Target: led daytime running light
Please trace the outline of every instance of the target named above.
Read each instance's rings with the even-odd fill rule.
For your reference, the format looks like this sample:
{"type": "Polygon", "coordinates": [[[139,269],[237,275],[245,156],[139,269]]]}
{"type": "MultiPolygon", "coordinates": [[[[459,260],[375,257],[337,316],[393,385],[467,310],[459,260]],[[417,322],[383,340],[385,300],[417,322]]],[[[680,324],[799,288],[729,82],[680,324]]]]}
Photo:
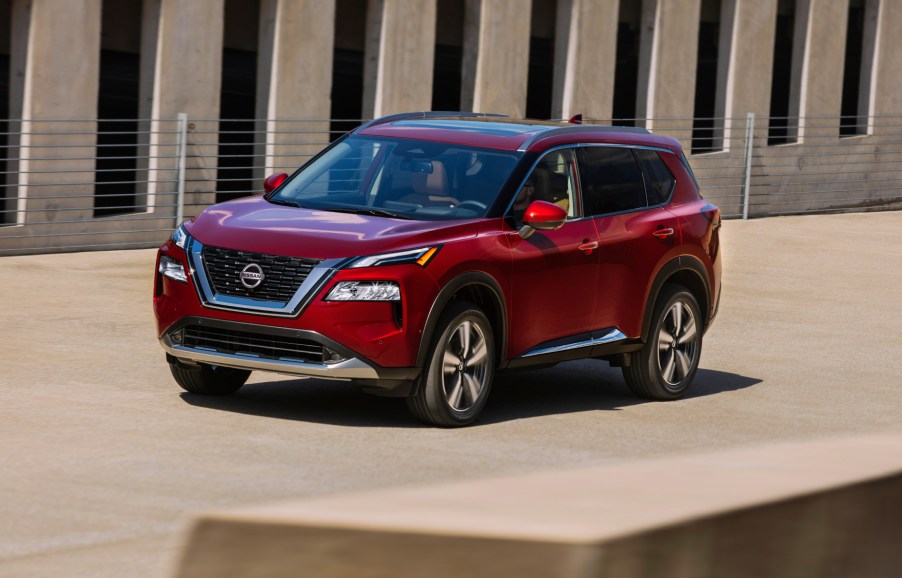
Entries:
{"type": "Polygon", "coordinates": [[[440,247],[435,246],[411,250],[375,255],[361,258],[349,265],[349,268],[360,268],[377,266],[404,264],[416,264],[424,268],[438,251],[440,247]]]}

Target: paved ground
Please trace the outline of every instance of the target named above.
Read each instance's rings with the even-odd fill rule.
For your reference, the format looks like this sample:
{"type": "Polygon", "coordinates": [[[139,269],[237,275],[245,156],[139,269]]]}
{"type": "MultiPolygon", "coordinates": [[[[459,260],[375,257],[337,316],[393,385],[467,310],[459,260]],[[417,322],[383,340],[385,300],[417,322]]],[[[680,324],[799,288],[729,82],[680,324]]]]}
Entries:
{"type": "Polygon", "coordinates": [[[706,338],[701,368],[690,397],[675,403],[639,403],[629,395],[618,372],[601,362],[579,362],[500,378],[482,420],[474,428],[452,431],[424,428],[409,419],[400,400],[368,397],[341,383],[286,379],[258,373],[236,397],[211,400],[182,394],[171,379],[155,337],[150,303],[153,251],[0,257],[0,576],[165,577],[171,569],[192,512],[360,489],[467,479],[753,445],[766,441],[823,438],[851,433],[902,432],[902,212],[832,216],[811,216],[724,223],[725,289],[719,319],[706,338]]]}

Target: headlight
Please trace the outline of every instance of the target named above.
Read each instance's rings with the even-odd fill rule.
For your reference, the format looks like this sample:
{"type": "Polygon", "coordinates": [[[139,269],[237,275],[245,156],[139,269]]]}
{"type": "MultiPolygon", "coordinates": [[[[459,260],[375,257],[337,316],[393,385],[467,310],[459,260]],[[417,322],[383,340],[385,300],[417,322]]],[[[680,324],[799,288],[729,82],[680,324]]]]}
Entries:
{"type": "Polygon", "coordinates": [[[417,249],[404,251],[371,256],[366,257],[362,257],[350,264],[348,268],[359,268],[377,266],[413,263],[425,267],[438,251],[440,246],[433,246],[417,249]]]}
{"type": "Polygon", "coordinates": [[[400,301],[400,289],[398,284],[394,282],[384,281],[344,281],[338,283],[329,293],[325,300],[330,301],[400,301]]]}
{"type": "Polygon", "coordinates": [[[186,249],[187,243],[190,237],[182,224],[173,233],[171,238],[175,245],[182,249],[186,249]]]}
{"type": "Polygon", "coordinates": [[[184,266],[178,261],[167,256],[161,256],[158,270],[160,274],[183,283],[187,283],[187,278],[184,266]]]}

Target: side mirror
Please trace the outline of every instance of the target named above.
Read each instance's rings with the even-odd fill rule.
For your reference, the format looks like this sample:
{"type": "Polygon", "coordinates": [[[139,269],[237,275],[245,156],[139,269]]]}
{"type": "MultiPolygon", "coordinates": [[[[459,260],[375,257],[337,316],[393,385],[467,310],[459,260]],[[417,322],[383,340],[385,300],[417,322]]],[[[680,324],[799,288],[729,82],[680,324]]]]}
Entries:
{"type": "Polygon", "coordinates": [[[271,192],[280,186],[287,179],[288,175],[285,173],[277,173],[271,175],[264,180],[263,186],[264,190],[267,194],[271,192]]]}
{"type": "Polygon", "coordinates": [[[555,204],[544,201],[537,200],[532,202],[527,208],[523,216],[523,226],[519,231],[520,236],[525,239],[529,237],[535,230],[556,230],[563,226],[567,218],[567,211],[555,204]]]}

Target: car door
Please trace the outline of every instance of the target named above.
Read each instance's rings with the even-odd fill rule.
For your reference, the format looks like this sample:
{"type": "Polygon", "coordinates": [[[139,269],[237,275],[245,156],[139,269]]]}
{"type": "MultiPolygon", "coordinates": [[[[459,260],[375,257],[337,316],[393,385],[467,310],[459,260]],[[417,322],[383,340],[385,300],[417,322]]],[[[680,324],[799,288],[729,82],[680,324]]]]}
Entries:
{"type": "Polygon", "coordinates": [[[511,251],[510,355],[515,357],[534,349],[537,345],[554,340],[573,337],[591,330],[595,324],[592,319],[596,304],[598,264],[596,227],[591,220],[581,218],[574,172],[575,160],[572,149],[560,149],[545,153],[526,180],[508,215],[508,221],[516,225],[506,234],[511,251]],[[515,231],[526,207],[533,200],[542,200],[560,205],[568,211],[569,218],[560,229],[547,231],[535,230],[526,240],[515,231]]]}
{"type": "Polygon", "coordinates": [[[661,175],[657,183],[645,183],[653,178],[643,170],[641,163],[653,162],[648,153],[655,158],[658,152],[613,146],[585,146],[577,151],[584,214],[592,219],[598,235],[598,293],[592,318],[602,327],[616,327],[628,337],[638,337],[641,333],[641,324],[648,288],[659,265],[671,252],[675,253],[679,244],[679,227],[677,218],[665,208],[670,193],[661,175]]]}

